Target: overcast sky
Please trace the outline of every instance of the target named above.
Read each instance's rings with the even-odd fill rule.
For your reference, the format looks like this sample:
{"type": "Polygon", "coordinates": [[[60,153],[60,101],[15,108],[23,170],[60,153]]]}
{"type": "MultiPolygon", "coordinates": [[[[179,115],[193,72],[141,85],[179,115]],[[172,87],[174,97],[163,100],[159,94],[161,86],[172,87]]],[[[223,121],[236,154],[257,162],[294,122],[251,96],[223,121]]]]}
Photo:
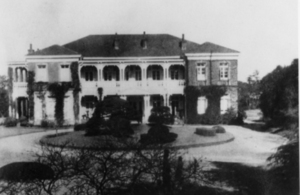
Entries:
{"type": "Polygon", "coordinates": [[[245,81],[247,77],[257,69],[262,77],[279,65],[289,65],[293,59],[298,57],[298,26],[297,0],[193,0],[136,0],[78,1],[72,0],[68,1],[38,0],[0,0],[0,76],[7,73],[7,61],[23,61],[31,42],[35,49],[41,49],[56,44],[64,44],[92,34],[142,34],[144,30],[148,34],[169,34],[180,37],[184,33],[187,40],[199,43],[210,42],[240,51],[239,70],[238,80],[245,81]]]}

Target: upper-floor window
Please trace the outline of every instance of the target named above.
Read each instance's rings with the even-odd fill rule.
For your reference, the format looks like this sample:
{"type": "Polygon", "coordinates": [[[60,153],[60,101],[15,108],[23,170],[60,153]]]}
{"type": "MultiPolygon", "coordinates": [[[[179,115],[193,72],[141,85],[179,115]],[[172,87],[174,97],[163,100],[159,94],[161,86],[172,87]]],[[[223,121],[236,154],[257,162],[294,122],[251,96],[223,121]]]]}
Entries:
{"type": "Polygon", "coordinates": [[[117,66],[107,66],[103,68],[103,77],[105,81],[119,81],[120,70],[119,69],[117,66]]]}
{"type": "Polygon", "coordinates": [[[197,63],[197,69],[196,67],[197,71],[197,80],[206,80],[207,71],[206,70],[206,63],[204,62],[199,62],[201,63],[197,63]]]}
{"type": "MultiPolygon", "coordinates": [[[[84,81],[97,81],[97,68],[93,66],[85,66],[81,68],[81,78],[84,79],[86,80],[84,81]]],[[[62,68],[63,69],[69,70],[69,68],[62,68]]],[[[65,65],[63,66],[65,67],[65,65]]]]}
{"type": "Polygon", "coordinates": [[[36,81],[43,81],[47,82],[48,80],[48,78],[47,65],[43,64],[39,64],[38,66],[37,64],[36,77],[36,81]]]}
{"type": "Polygon", "coordinates": [[[139,66],[131,65],[127,67],[126,66],[125,73],[125,80],[129,80],[134,79],[137,81],[141,80],[141,68],[139,66]]]}
{"type": "Polygon", "coordinates": [[[221,62],[220,65],[220,79],[223,80],[228,80],[229,78],[229,66],[228,62],[221,62]]]}
{"type": "Polygon", "coordinates": [[[61,67],[60,70],[60,81],[71,81],[71,74],[70,69],[68,64],[63,64],[59,66],[61,67]]]}
{"type": "Polygon", "coordinates": [[[147,78],[152,78],[154,80],[163,80],[163,70],[162,66],[158,65],[150,65],[147,69],[147,78]]]}
{"type": "Polygon", "coordinates": [[[200,96],[202,97],[198,97],[197,104],[197,113],[200,114],[205,114],[208,104],[207,102],[207,98],[204,96],[200,96]]]}
{"type": "Polygon", "coordinates": [[[17,67],[15,70],[15,80],[13,81],[18,82],[27,82],[27,69],[23,67],[17,67]]]}

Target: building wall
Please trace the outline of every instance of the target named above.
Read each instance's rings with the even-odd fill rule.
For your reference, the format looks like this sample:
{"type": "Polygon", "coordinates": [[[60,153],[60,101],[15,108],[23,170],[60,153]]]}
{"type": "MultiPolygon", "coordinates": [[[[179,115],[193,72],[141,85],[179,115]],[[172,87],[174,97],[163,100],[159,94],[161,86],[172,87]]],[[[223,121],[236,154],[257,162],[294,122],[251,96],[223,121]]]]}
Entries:
{"type": "Polygon", "coordinates": [[[187,67],[188,75],[188,81],[187,85],[191,86],[208,85],[231,85],[236,86],[238,82],[237,75],[237,60],[210,60],[212,61],[206,60],[189,60],[188,63],[187,67]],[[220,76],[219,73],[220,69],[219,65],[221,61],[222,62],[225,61],[229,62],[229,80],[227,81],[220,80],[220,76]],[[197,72],[196,67],[198,62],[205,62],[206,64],[207,76],[205,81],[198,81],[197,78],[197,72]]]}
{"type": "Polygon", "coordinates": [[[49,82],[50,83],[63,81],[66,82],[70,82],[71,80],[71,73],[70,69],[68,72],[70,75],[66,75],[62,79],[60,73],[61,69],[60,65],[65,64],[71,65],[70,64],[70,62],[65,63],[64,61],[59,61],[61,62],[31,62],[27,63],[28,69],[28,70],[33,71],[35,72],[36,78],[37,80],[37,75],[39,70],[37,67],[37,65],[46,65],[46,69],[47,75],[45,75],[45,78],[47,78],[47,81],[45,79],[44,82],[49,82]],[[67,77],[67,81],[66,79],[67,77]]]}

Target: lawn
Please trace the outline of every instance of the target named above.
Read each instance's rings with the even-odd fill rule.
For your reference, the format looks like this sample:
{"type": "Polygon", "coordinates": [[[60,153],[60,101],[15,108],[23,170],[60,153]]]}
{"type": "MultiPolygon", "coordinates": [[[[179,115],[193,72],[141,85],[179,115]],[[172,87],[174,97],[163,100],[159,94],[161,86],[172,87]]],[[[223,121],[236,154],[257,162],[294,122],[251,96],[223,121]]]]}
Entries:
{"type": "MultiPolygon", "coordinates": [[[[52,135],[50,136],[46,136],[41,139],[41,143],[47,144],[55,146],[67,145],[74,148],[89,148],[93,149],[100,148],[106,148],[112,146],[121,146],[124,144],[135,142],[138,142],[140,135],[147,132],[150,126],[144,125],[132,125],[135,133],[131,138],[122,139],[122,141],[117,141],[121,139],[114,138],[111,136],[96,136],[90,137],[84,136],[85,131],[80,131],[61,134],[57,136],[52,135]],[[122,143],[125,141],[127,143],[122,143]]],[[[170,131],[171,132],[178,134],[178,137],[173,143],[165,145],[168,147],[185,148],[204,146],[207,146],[225,143],[234,140],[234,136],[230,133],[217,134],[216,136],[212,137],[207,137],[201,136],[194,134],[195,130],[197,126],[186,126],[171,126],[170,131]]]]}

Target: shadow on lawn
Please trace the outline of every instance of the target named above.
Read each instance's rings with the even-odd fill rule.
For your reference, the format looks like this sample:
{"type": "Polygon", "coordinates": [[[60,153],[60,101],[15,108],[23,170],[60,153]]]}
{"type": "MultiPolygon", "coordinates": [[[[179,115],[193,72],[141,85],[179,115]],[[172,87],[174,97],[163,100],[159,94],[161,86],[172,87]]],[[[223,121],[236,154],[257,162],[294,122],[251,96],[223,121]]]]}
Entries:
{"type": "Polygon", "coordinates": [[[268,129],[264,123],[244,123],[242,126],[244,127],[255,131],[264,132],[268,131],[268,129]]]}
{"type": "Polygon", "coordinates": [[[224,182],[228,185],[236,189],[237,191],[230,193],[233,195],[237,194],[242,195],[263,195],[267,194],[269,184],[267,180],[267,171],[264,170],[258,167],[252,167],[244,165],[237,163],[215,162],[214,163],[218,169],[212,170],[210,171],[211,175],[213,181],[217,181],[224,182]]]}

